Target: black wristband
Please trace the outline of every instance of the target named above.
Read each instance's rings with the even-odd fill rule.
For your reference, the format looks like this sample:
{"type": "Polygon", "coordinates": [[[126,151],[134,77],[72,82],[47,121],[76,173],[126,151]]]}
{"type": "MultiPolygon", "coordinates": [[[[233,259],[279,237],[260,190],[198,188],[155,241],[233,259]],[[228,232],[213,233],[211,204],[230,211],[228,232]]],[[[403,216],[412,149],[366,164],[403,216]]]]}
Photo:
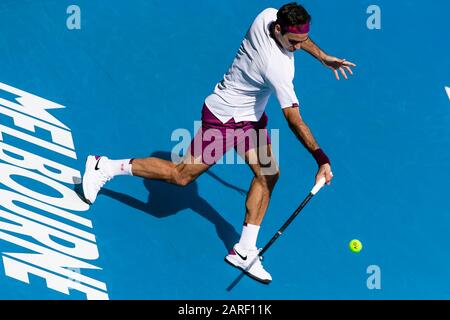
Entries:
{"type": "Polygon", "coordinates": [[[319,148],[312,152],[312,154],[318,165],[319,166],[323,165],[324,164],[330,164],[330,161],[326,154],[324,153],[322,149],[319,148]]]}

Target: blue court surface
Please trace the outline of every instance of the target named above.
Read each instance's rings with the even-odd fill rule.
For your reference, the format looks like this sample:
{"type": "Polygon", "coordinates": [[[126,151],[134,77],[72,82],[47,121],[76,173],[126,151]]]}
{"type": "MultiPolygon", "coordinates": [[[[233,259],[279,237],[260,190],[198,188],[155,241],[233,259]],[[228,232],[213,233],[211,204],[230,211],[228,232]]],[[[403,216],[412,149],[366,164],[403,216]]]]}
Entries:
{"type": "MultiPolygon", "coordinates": [[[[450,36],[448,32],[449,1],[388,0],[301,1],[312,16],[311,38],[326,52],[357,64],[352,78],[336,81],[332,72],[305,52],[296,52],[295,86],[303,117],[332,162],[334,180],[321,190],[265,254],[264,265],[274,279],[266,286],[244,276],[232,291],[225,290],[240,273],[223,261],[228,251],[239,238],[245,213],[245,197],[253,175],[246,164],[217,164],[186,188],[134,177],[117,177],[107,184],[91,207],[76,197],[87,156],[93,153],[115,159],[155,156],[168,158],[179,141],[170,138],[177,128],[193,134],[204,100],[229,67],[248,28],[258,13],[268,7],[280,8],[284,1],[188,1],[136,0],[132,1],[0,0],[0,254],[0,299],[141,299],[145,300],[224,299],[450,299],[449,243],[450,207],[448,182],[450,178],[450,91],[450,36]],[[360,239],[363,251],[353,254],[348,245],[351,239],[360,239]],[[369,29],[379,12],[380,29],[369,29]]],[[[258,238],[261,248],[291,215],[313,186],[316,162],[290,131],[274,96],[266,107],[270,129],[278,129],[280,176],[258,238]]]]}

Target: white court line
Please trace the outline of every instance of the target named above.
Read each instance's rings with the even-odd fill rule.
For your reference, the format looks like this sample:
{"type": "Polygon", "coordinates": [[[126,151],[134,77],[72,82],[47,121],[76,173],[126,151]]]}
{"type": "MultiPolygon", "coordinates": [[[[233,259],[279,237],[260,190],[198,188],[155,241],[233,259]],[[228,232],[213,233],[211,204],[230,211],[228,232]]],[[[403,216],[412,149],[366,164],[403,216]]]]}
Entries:
{"type": "Polygon", "coordinates": [[[449,98],[450,101],[450,87],[445,87],[446,92],[449,98]]]}

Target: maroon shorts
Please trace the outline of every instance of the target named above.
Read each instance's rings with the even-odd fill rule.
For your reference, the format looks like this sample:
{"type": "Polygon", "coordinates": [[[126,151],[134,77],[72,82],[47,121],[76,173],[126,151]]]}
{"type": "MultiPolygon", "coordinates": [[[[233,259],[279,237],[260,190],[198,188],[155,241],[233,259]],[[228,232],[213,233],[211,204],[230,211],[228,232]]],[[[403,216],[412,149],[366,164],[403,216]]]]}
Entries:
{"type": "Polygon", "coordinates": [[[271,141],[266,129],[268,121],[267,115],[264,112],[259,121],[243,121],[236,123],[233,118],[228,121],[224,124],[211,112],[204,103],[202,110],[202,125],[190,145],[189,149],[192,156],[197,160],[201,155],[201,162],[207,164],[213,164],[219,160],[227,151],[233,148],[242,156],[246,152],[257,147],[270,145],[271,141]]]}

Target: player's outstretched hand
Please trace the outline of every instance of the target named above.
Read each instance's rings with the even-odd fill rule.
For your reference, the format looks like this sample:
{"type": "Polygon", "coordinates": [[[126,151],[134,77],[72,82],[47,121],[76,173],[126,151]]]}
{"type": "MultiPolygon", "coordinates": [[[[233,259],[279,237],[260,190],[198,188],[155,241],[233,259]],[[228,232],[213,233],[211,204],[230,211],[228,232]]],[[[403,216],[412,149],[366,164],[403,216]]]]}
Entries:
{"type": "Polygon", "coordinates": [[[348,79],[346,72],[346,69],[349,73],[349,74],[353,75],[353,73],[350,67],[356,67],[356,64],[346,60],[347,59],[342,59],[332,56],[327,55],[322,61],[323,64],[329,68],[333,70],[334,73],[337,80],[340,80],[339,73],[340,72],[345,79],[348,79]]]}

